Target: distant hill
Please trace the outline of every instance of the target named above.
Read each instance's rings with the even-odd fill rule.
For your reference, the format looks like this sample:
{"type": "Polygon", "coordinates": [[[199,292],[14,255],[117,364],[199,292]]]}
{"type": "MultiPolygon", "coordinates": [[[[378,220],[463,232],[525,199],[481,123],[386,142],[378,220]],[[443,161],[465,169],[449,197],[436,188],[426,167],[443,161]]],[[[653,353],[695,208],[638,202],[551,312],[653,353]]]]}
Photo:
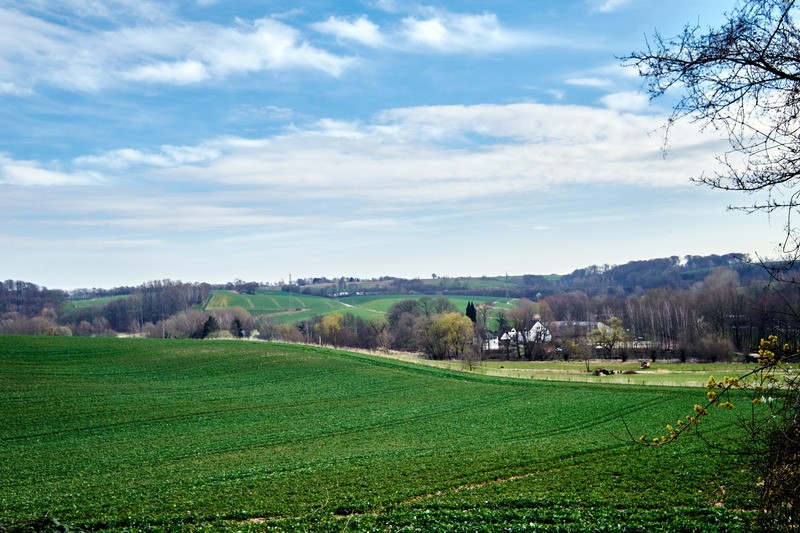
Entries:
{"type": "Polygon", "coordinates": [[[634,261],[621,265],[607,266],[594,266],[577,270],[561,278],[557,285],[563,290],[582,290],[590,297],[606,294],[621,296],[637,295],[654,288],[688,289],[694,284],[701,281],[719,267],[737,271],[742,285],[765,282],[770,278],[767,270],[760,264],[752,262],[746,254],[731,253],[723,255],[673,257],[634,261]]]}
{"type": "Polygon", "coordinates": [[[365,281],[345,279],[315,283],[311,280],[283,287],[284,291],[321,296],[337,297],[367,294],[417,294],[468,295],[504,298],[525,297],[534,298],[578,290],[585,292],[590,297],[611,295],[620,297],[638,295],[655,288],[687,289],[707,276],[716,269],[723,268],[734,270],[738,273],[742,285],[766,282],[770,277],[762,265],[751,262],[746,254],[730,253],[723,255],[673,257],[633,261],[620,265],[595,265],[580,269],[564,275],[544,275],[528,274],[511,276],[479,277],[435,277],[428,279],[415,279],[387,278],[365,281]]]}

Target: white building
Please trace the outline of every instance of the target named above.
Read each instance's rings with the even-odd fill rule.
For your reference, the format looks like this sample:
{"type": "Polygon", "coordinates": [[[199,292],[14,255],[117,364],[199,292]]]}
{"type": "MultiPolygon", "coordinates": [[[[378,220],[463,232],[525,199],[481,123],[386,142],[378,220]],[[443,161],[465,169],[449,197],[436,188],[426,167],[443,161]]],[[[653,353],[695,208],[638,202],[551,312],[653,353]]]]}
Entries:
{"type": "Polygon", "coordinates": [[[500,338],[488,339],[484,344],[484,349],[489,350],[499,350],[501,342],[505,343],[512,342],[516,343],[531,342],[552,342],[552,336],[550,332],[541,322],[537,321],[525,335],[513,328],[509,331],[503,334],[500,338]]]}

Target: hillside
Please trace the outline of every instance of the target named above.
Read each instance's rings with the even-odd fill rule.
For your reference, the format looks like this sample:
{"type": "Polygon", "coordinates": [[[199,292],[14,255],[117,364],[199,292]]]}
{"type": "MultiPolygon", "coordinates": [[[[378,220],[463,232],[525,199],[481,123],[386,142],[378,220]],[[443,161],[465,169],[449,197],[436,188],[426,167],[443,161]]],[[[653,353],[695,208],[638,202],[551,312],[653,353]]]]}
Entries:
{"type": "MultiPolygon", "coordinates": [[[[234,307],[243,309],[253,316],[268,317],[276,324],[293,324],[334,313],[348,313],[366,319],[384,316],[387,310],[394,304],[411,296],[405,295],[380,294],[328,297],[281,291],[270,289],[260,289],[251,294],[242,294],[235,291],[221,290],[212,291],[207,303],[201,308],[206,311],[219,311],[234,307]]],[[[498,302],[492,297],[470,296],[447,296],[457,309],[465,309],[468,301],[479,303],[495,301],[497,309],[507,309],[511,306],[506,302],[498,302]]]]}

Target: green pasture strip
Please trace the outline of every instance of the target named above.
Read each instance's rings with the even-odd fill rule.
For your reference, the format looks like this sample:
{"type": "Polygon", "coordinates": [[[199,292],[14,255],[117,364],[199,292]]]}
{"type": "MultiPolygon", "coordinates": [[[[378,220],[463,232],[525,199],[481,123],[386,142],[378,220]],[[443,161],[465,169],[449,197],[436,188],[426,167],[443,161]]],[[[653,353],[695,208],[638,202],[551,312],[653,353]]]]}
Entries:
{"type": "Polygon", "coordinates": [[[466,282],[470,290],[471,289],[493,289],[497,288],[502,289],[508,288],[511,289],[518,288],[518,281],[510,280],[507,281],[501,278],[489,278],[485,279],[477,278],[470,278],[466,280],[458,280],[461,282],[466,282]]]}
{"type": "MultiPolygon", "coordinates": [[[[602,368],[619,372],[628,371],[682,373],[705,373],[719,376],[728,375],[739,375],[756,368],[758,365],[754,363],[729,363],[725,362],[707,363],[650,362],[650,369],[642,370],[640,360],[631,360],[623,362],[618,359],[614,360],[606,360],[592,359],[589,364],[591,369],[602,368]]],[[[553,371],[586,372],[586,364],[583,360],[559,361],[487,360],[482,362],[483,367],[492,368],[523,369],[553,371]]]]}
{"type": "Polygon", "coordinates": [[[69,312],[78,309],[83,309],[102,306],[114,300],[128,298],[130,295],[116,295],[112,296],[84,299],[70,299],[65,301],[64,306],[64,311],[69,312]]]}
{"type": "MultiPolygon", "coordinates": [[[[0,336],[0,522],[10,524],[47,515],[84,529],[129,530],[391,530],[429,522],[454,525],[453,531],[506,530],[515,524],[565,525],[560,531],[580,531],[602,515],[604,524],[623,523],[643,508],[640,523],[662,531],[666,514],[681,508],[681,523],[702,526],[710,515],[734,522],[743,514],[725,509],[746,509],[753,504],[746,489],[755,482],[727,457],[710,451],[703,442],[690,437],[678,446],[645,449],[631,444],[626,428],[652,436],[684,414],[699,400],[696,389],[552,383],[471,375],[381,358],[314,347],[255,342],[0,336]]],[[[714,441],[735,431],[733,414],[721,410],[705,424],[705,435],[714,441]]]]}
{"type": "MultiPolygon", "coordinates": [[[[596,375],[586,371],[585,362],[531,361],[485,361],[473,371],[481,374],[539,380],[597,383],[603,383],[690,387],[705,387],[710,375],[719,381],[726,376],[736,377],[743,375],[756,367],[756,364],[728,363],[653,363],[649,369],[641,369],[639,362],[599,361],[592,360],[590,364],[590,370],[603,369],[614,371],[613,375],[596,375]]],[[[455,368],[459,363],[438,361],[433,363],[438,366],[455,368]]]]}
{"type": "Polygon", "coordinates": [[[511,288],[516,288],[521,284],[522,276],[499,276],[497,277],[484,277],[480,278],[472,277],[458,277],[454,278],[448,277],[442,277],[434,279],[425,279],[419,280],[425,285],[434,290],[440,290],[451,289],[455,287],[466,287],[466,290],[474,289],[511,288]]]}
{"type": "MultiPolygon", "coordinates": [[[[241,294],[234,291],[220,290],[212,291],[205,309],[210,310],[237,307],[244,309],[254,316],[270,316],[273,322],[294,324],[320,316],[335,313],[349,313],[367,319],[383,316],[392,305],[402,300],[421,298],[425,295],[367,295],[343,297],[338,299],[287,292],[270,289],[259,289],[255,295],[241,294]]],[[[479,304],[489,302],[495,303],[495,309],[509,309],[513,303],[498,298],[479,296],[448,297],[460,312],[464,312],[469,301],[479,304]]],[[[433,299],[437,295],[427,295],[433,299]]]]}

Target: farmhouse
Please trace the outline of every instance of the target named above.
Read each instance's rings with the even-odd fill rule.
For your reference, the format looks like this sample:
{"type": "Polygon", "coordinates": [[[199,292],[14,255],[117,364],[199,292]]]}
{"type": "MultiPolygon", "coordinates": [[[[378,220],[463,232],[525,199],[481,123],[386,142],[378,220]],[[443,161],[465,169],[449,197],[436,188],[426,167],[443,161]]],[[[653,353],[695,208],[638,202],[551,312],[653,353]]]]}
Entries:
{"type": "Polygon", "coordinates": [[[501,343],[507,344],[512,342],[517,343],[532,342],[536,341],[541,342],[551,342],[553,337],[548,329],[541,322],[537,321],[525,335],[513,328],[498,338],[488,339],[484,344],[484,350],[499,350],[501,343]]]}

